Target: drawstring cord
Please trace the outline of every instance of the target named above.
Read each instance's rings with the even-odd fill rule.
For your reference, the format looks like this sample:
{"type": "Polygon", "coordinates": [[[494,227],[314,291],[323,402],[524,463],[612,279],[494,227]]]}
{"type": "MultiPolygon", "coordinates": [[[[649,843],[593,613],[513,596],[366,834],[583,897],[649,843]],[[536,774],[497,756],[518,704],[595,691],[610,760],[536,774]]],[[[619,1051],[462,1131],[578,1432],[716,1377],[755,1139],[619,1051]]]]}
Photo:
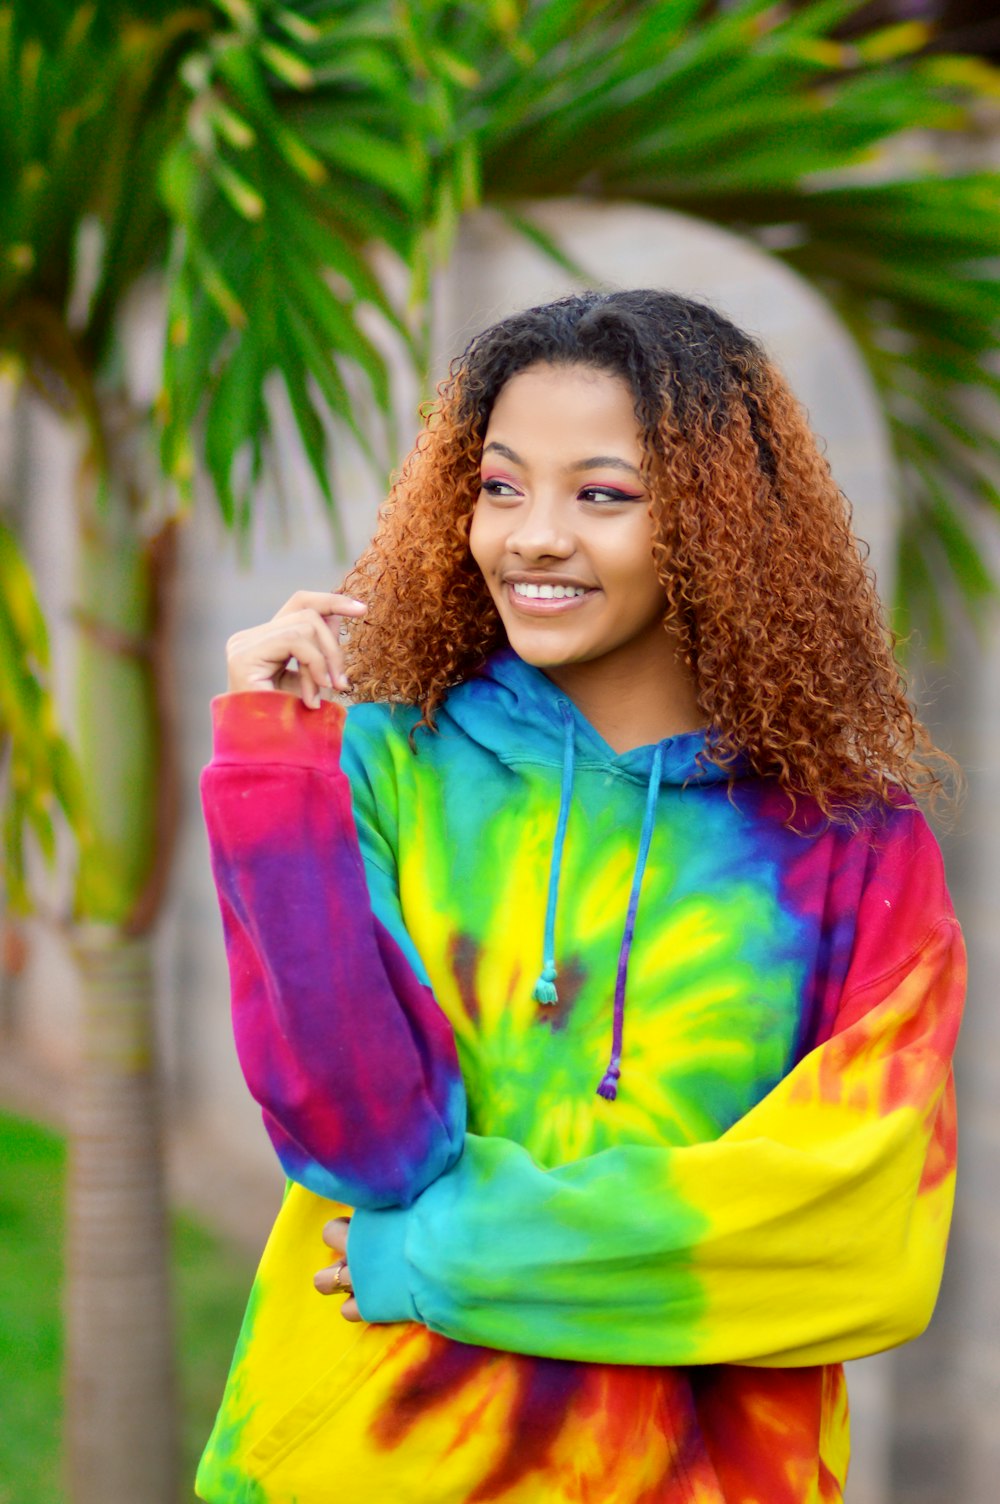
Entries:
{"type": "Polygon", "coordinates": [[[558,703],[564,726],[564,748],[560,806],[552,854],[543,944],[543,968],[531,995],[536,1003],[552,1006],[559,1001],[555,985],[557,974],[555,959],[555,926],[559,881],[571,800],[574,768],[574,728],[571,708],[567,701],[561,699],[558,703]]]}
{"type": "MultiPolygon", "coordinates": [[[[628,969],[641,890],[655,823],[664,755],[663,743],[655,746],[650,773],[641,835],[618,960],[614,1002],[612,1046],[608,1065],[596,1093],[608,1101],[615,1101],[621,1073],[624,1013],[628,969]]],[[[564,743],[560,806],[552,852],[543,943],[543,969],[532,991],[533,1001],[543,1005],[557,1004],[555,949],[555,928],[560,878],[572,793],[574,770],[574,730],[571,706],[561,699],[558,703],[564,726],[564,743]]]]}
{"type": "Polygon", "coordinates": [[[663,747],[661,742],[655,748],[650,775],[642,830],[623,936],[619,953],[615,992],[612,1049],[607,1069],[597,1089],[597,1094],[609,1101],[615,1101],[617,1094],[617,1084],[620,1079],[625,996],[628,967],[641,888],[654,827],[662,772],[663,747]]]}

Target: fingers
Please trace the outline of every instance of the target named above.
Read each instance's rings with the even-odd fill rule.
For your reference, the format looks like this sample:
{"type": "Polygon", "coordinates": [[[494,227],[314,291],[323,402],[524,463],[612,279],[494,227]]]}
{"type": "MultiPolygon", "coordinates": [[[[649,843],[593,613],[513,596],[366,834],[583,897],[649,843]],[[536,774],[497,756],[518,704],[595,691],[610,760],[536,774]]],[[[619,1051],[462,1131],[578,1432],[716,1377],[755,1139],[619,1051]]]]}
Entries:
{"type": "Polygon", "coordinates": [[[317,646],[324,660],[331,686],[346,691],[350,686],[347,677],[343,670],[343,655],[338,641],[325,618],[318,613],[306,612],[306,625],[314,631],[317,646]]]}
{"type": "Polygon", "coordinates": [[[346,1297],[340,1313],[347,1321],[358,1322],[364,1321],[355,1299],[346,1256],[349,1230],[349,1218],[336,1218],[325,1224],[322,1234],[323,1241],[339,1256],[333,1263],[314,1274],[314,1285],[318,1292],[324,1295],[342,1295],[346,1297]]]}
{"type": "Polygon", "coordinates": [[[295,658],[298,667],[300,691],[306,703],[318,702],[319,687],[333,687],[333,672],[343,673],[339,647],[332,668],[318,640],[319,617],[305,616],[279,619],[234,635],[227,644],[228,685],[231,691],[275,689],[283,683],[290,659],[295,658]]]}
{"type": "Polygon", "coordinates": [[[346,1259],[340,1257],[335,1262],[316,1272],[313,1281],[318,1292],[325,1295],[336,1295],[353,1296],[353,1288],[346,1259]]]}
{"type": "Polygon", "coordinates": [[[298,693],[307,706],[318,707],[323,688],[345,691],[351,686],[344,671],[343,654],[332,624],[339,615],[362,616],[366,609],[365,604],[334,592],[301,592],[292,597],[269,622],[233,635],[226,646],[229,690],[277,689],[298,693]],[[297,674],[288,667],[294,658],[297,674]]]}
{"type": "Polygon", "coordinates": [[[322,1231],[322,1237],[325,1244],[340,1256],[346,1256],[350,1223],[347,1217],[338,1217],[327,1222],[322,1231]]]}
{"type": "Polygon", "coordinates": [[[295,593],[276,613],[277,617],[312,609],[323,616],[340,616],[359,617],[365,613],[367,606],[353,597],[334,592],[319,592],[302,590],[295,593]]]}
{"type": "Polygon", "coordinates": [[[322,698],[321,687],[330,687],[331,675],[326,669],[320,670],[320,683],[316,683],[316,676],[309,668],[300,664],[300,694],[303,701],[309,708],[318,708],[322,698]]]}
{"type": "Polygon", "coordinates": [[[287,622],[306,638],[311,651],[305,660],[295,653],[305,676],[303,699],[307,703],[318,705],[320,685],[345,691],[351,687],[343,668],[343,656],[338,639],[328,623],[340,615],[357,617],[363,615],[367,608],[362,602],[338,593],[299,591],[276,613],[275,622],[287,622]],[[316,660],[315,649],[323,661],[316,660]]]}

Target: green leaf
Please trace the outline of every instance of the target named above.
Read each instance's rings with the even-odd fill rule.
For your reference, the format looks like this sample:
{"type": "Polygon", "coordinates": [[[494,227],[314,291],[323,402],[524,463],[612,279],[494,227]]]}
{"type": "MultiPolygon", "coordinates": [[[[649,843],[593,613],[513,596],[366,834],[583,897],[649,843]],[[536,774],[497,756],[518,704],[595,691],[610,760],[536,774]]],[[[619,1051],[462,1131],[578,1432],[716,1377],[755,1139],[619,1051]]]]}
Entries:
{"type": "Polygon", "coordinates": [[[279,363],[305,453],[322,495],[330,512],[335,528],[335,543],[339,553],[343,554],[345,544],[334,505],[329,470],[329,458],[326,434],[316,408],[310,396],[304,374],[305,367],[294,326],[283,322],[279,327],[280,352],[279,363]]]}
{"type": "Polygon", "coordinates": [[[905,658],[912,647],[914,636],[920,634],[923,646],[932,658],[940,660],[946,651],[949,636],[936,575],[924,552],[916,529],[910,527],[901,534],[898,548],[895,586],[890,619],[892,629],[900,640],[899,646],[905,658]]]}
{"type": "Polygon", "coordinates": [[[209,161],[209,169],[228,200],[242,217],[250,221],[256,221],[263,217],[266,209],[265,201],[259,192],[247,181],[245,177],[230,166],[223,158],[213,155],[209,161]]]}
{"type": "Polygon", "coordinates": [[[576,281],[587,283],[590,279],[589,274],[560,244],[531,217],[500,205],[499,210],[504,220],[527,240],[538,248],[554,263],[576,281]]]}
{"type": "Polygon", "coordinates": [[[410,210],[417,210],[422,199],[424,187],[422,177],[408,148],[362,127],[338,119],[328,112],[302,118],[302,128],[310,146],[327,162],[374,183],[398,199],[410,210]]]}
{"type": "Polygon", "coordinates": [[[9,614],[13,638],[19,643],[24,654],[41,669],[49,669],[49,645],[46,624],[38,602],[30,571],[18,549],[12,532],[0,521],[0,589],[5,610],[9,614]]]}
{"type": "Polygon", "coordinates": [[[261,366],[261,353],[256,339],[248,337],[236,343],[214,386],[205,421],[204,453],[224,520],[231,527],[237,522],[237,504],[232,485],[232,470],[242,449],[249,444],[254,450],[253,473],[259,470],[259,434],[265,420],[261,396],[261,389],[264,373],[261,366]]]}
{"type": "Polygon", "coordinates": [[[875,31],[855,42],[856,52],[866,62],[884,63],[921,51],[932,38],[932,28],[925,23],[917,20],[901,22],[875,31]]]}
{"type": "Polygon", "coordinates": [[[289,49],[272,42],[262,41],[259,48],[260,55],[272,70],[286,83],[299,90],[308,90],[314,87],[316,80],[312,69],[304,62],[300,56],[289,49]]]}
{"type": "Polygon", "coordinates": [[[9,528],[0,520],[0,741],[7,744],[8,764],[3,795],[4,842],[6,861],[4,876],[8,902],[21,911],[29,906],[29,893],[25,875],[26,837],[29,830],[46,861],[55,858],[54,813],[59,809],[82,842],[89,836],[80,777],[72,754],[59,729],[53,700],[44,675],[48,660],[47,632],[28,567],[9,528]]]}

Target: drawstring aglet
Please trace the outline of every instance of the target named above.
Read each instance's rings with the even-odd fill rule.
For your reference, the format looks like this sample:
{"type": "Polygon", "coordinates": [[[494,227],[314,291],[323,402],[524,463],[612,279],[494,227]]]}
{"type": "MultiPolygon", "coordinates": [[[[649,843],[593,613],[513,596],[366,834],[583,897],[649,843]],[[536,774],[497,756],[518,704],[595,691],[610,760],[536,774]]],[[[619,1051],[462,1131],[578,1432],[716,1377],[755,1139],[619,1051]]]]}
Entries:
{"type": "Polygon", "coordinates": [[[617,1083],[621,1075],[620,1066],[616,1063],[612,1063],[608,1068],[597,1089],[597,1095],[608,1101],[615,1101],[617,1096],[617,1083]]]}
{"type": "Polygon", "coordinates": [[[546,961],[542,973],[536,982],[532,992],[533,1001],[543,1005],[554,1005],[558,1003],[558,996],[555,984],[557,973],[554,961],[546,961]]]}

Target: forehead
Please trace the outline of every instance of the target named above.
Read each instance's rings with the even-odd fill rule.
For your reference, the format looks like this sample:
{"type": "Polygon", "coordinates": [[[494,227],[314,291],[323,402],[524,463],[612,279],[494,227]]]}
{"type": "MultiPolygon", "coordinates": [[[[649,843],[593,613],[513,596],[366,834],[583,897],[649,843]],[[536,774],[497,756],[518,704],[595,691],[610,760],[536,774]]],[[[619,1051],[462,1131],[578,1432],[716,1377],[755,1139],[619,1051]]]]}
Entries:
{"type": "Polygon", "coordinates": [[[587,453],[607,452],[609,448],[635,453],[640,449],[640,432],[632,392],[625,379],[613,372],[582,365],[556,365],[539,363],[517,373],[501,389],[492,408],[483,443],[502,441],[517,449],[517,435],[523,444],[544,448],[578,447],[582,444],[587,453]]]}

